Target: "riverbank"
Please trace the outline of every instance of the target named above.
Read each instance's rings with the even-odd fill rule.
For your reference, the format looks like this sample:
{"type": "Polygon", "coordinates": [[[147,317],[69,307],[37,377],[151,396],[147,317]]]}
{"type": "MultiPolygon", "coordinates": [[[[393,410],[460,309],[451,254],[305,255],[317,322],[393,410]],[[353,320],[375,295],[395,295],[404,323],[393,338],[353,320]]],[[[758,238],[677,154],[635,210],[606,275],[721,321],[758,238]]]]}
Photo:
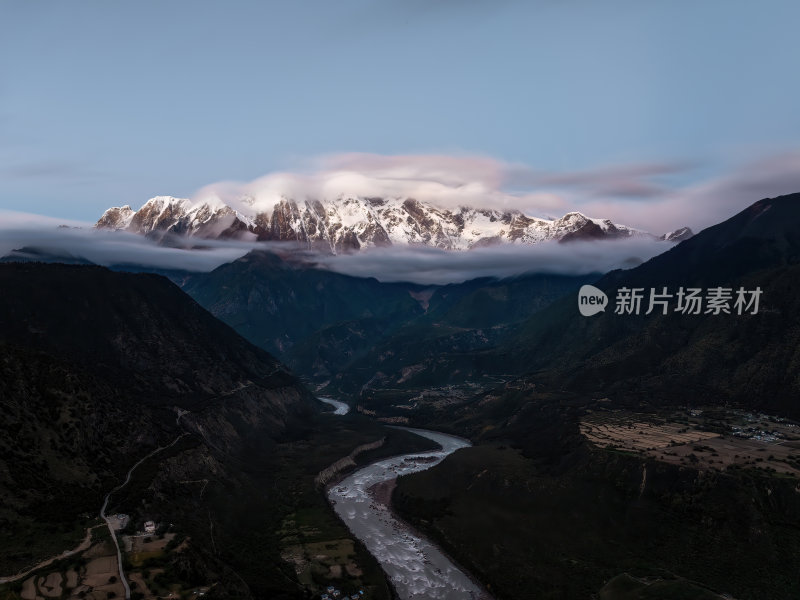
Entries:
{"type": "Polygon", "coordinates": [[[386,573],[399,598],[406,600],[417,598],[428,598],[440,600],[488,600],[492,597],[467,573],[457,566],[433,542],[417,533],[404,522],[396,518],[390,508],[392,491],[397,477],[431,468],[450,454],[469,445],[468,441],[437,432],[422,430],[411,430],[416,434],[438,443],[442,450],[402,455],[377,461],[357,471],[329,489],[328,497],[338,515],[350,530],[376,559],[386,573]]]}
{"type": "MultiPolygon", "coordinates": [[[[397,486],[397,478],[379,483],[369,489],[368,492],[376,504],[381,505],[396,519],[404,524],[407,529],[415,535],[432,539],[430,535],[424,532],[401,517],[392,504],[392,495],[397,486]]],[[[488,589],[486,585],[478,579],[474,573],[459,563],[453,554],[440,545],[439,548],[442,552],[452,563],[457,565],[471,580],[476,587],[480,587],[486,589],[488,595],[488,589]]]]}

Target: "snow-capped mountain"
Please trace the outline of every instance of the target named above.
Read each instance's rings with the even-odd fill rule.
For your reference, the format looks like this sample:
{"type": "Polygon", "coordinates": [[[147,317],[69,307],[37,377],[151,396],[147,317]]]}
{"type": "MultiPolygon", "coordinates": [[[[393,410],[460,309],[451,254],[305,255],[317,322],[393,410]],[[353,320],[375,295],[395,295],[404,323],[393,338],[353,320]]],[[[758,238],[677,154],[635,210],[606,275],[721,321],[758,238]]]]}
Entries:
{"type": "Polygon", "coordinates": [[[94,227],[118,230],[122,229],[145,235],[160,237],[168,233],[192,236],[208,239],[225,239],[242,237],[252,230],[252,221],[240,213],[223,204],[215,206],[208,203],[193,203],[189,200],[165,196],[159,196],[149,200],[136,212],[128,205],[107,209],[94,227]]]}
{"type": "MultiPolygon", "coordinates": [[[[504,211],[463,207],[445,210],[410,198],[339,197],[334,199],[297,201],[281,198],[268,210],[258,210],[245,198],[239,211],[223,203],[192,202],[186,199],[162,196],[148,200],[137,212],[129,206],[109,208],[97,222],[97,228],[129,231],[160,239],[171,234],[206,239],[241,239],[301,242],[318,249],[339,252],[375,246],[400,245],[421,245],[450,250],[462,250],[503,243],[533,244],[549,240],[565,242],[582,239],[611,239],[651,235],[605,219],[594,219],[573,211],[560,218],[551,220],[527,216],[516,210],[504,211]]],[[[660,239],[673,240],[665,235],[660,239]]]]}
{"type": "Polygon", "coordinates": [[[658,239],[673,242],[679,242],[690,238],[694,236],[694,234],[690,228],[686,227],[682,227],[676,230],[662,235],[658,239]]]}

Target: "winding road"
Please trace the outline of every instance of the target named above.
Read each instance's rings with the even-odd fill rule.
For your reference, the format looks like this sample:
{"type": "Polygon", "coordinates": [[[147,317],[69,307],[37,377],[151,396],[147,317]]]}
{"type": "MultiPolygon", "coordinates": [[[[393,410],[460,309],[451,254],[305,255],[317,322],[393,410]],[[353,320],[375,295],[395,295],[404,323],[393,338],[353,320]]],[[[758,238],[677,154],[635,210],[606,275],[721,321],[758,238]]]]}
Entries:
{"type": "MultiPolygon", "coordinates": [[[[173,446],[183,437],[190,434],[182,433],[172,442],[166,446],[157,448],[145,456],[132,466],[127,473],[125,480],[119,485],[106,494],[99,516],[106,524],[116,547],[120,580],[125,590],[125,598],[130,599],[130,588],[123,571],[121,552],[114,528],[109,518],[105,514],[111,495],[125,487],[129,482],[134,471],[144,462],[156,454],[173,446]]],[[[48,566],[57,560],[64,558],[85,550],[91,546],[91,530],[102,525],[87,526],[85,539],[76,547],[49,558],[22,572],[10,576],[0,577],[0,584],[19,580],[38,570],[48,566]]],[[[182,414],[178,415],[179,420],[182,414]]]]}
{"type": "Polygon", "coordinates": [[[125,590],[125,599],[130,600],[131,594],[130,586],[124,573],[121,550],[119,544],[115,531],[110,519],[105,514],[110,498],[112,494],[119,491],[128,484],[134,471],[144,462],[153,456],[175,445],[181,439],[189,433],[182,433],[173,440],[174,441],[166,446],[157,448],[142,458],[130,468],[123,483],[114,488],[106,495],[99,515],[106,523],[116,548],[120,580],[125,590]]]}
{"type": "MultiPolygon", "coordinates": [[[[412,530],[410,526],[393,515],[386,499],[379,492],[380,488],[392,484],[397,477],[425,470],[435,466],[451,453],[470,445],[467,440],[439,432],[404,427],[404,429],[440,444],[441,449],[427,452],[408,454],[377,461],[356,471],[328,490],[328,498],[334,509],[350,530],[379,562],[391,581],[401,600],[492,600],[491,596],[463,570],[453,563],[434,543],[412,530]]],[[[122,555],[116,533],[106,512],[112,495],[125,487],[138,467],[151,457],[173,446],[188,433],[181,433],[169,445],[157,448],[142,458],[129,469],[123,482],[105,496],[99,515],[106,524],[116,547],[120,580],[125,590],[125,599],[130,600],[131,590],[123,569],[122,555]]],[[[346,403],[329,398],[319,398],[320,401],[333,406],[335,415],[345,415],[351,409],[346,403]]],[[[87,538],[79,547],[60,556],[68,555],[82,548],[91,536],[87,529],[87,538]]],[[[11,581],[24,577],[29,571],[4,579],[11,581]]],[[[46,565],[42,563],[30,571],[46,565]]]]}

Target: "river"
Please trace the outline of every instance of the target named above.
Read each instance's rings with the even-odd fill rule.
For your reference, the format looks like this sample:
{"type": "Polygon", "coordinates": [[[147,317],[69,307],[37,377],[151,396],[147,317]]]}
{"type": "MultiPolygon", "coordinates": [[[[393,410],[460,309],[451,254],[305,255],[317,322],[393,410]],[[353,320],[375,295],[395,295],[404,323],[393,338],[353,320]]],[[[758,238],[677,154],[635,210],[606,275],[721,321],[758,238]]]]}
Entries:
{"type": "Polygon", "coordinates": [[[318,400],[329,405],[334,407],[335,410],[333,412],[334,415],[344,415],[348,413],[350,409],[349,405],[347,403],[330,398],[320,397],[319,396],[318,400]]]}
{"type": "Polygon", "coordinates": [[[394,586],[401,600],[437,599],[442,600],[490,600],[491,596],[448,558],[430,541],[414,532],[407,524],[394,517],[387,505],[386,490],[376,494],[379,484],[387,485],[399,476],[421,471],[436,465],[448,455],[459,449],[471,445],[466,440],[434,431],[404,428],[441,445],[441,450],[399,456],[378,461],[353,473],[328,491],[328,497],[335,510],[355,536],[364,543],[367,549],[379,562],[394,586]]]}

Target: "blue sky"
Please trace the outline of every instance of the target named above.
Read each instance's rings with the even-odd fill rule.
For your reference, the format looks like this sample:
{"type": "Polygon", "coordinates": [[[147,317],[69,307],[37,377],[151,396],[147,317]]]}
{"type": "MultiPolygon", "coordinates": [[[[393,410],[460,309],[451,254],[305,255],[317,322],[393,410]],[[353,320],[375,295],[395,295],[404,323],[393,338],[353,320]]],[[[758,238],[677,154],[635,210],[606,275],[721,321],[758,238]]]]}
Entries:
{"type": "MultiPolygon", "coordinates": [[[[351,153],[483,157],[532,173],[537,177],[510,177],[499,184],[534,191],[546,183],[568,187],[567,202],[615,216],[629,207],[639,216],[650,203],[670,203],[674,195],[629,193],[621,206],[612,184],[600,201],[590,187],[596,181],[608,183],[609,174],[646,165],[646,183],[706,195],[738,185],[751,201],[774,192],[791,192],[800,173],[800,110],[800,55],[795,44],[800,5],[797,1],[663,1],[357,0],[290,2],[192,2],[3,2],[0,6],[0,208],[91,221],[110,205],[140,205],[149,197],[162,194],[190,196],[205,185],[222,180],[249,181],[275,171],[312,170],[319,158],[351,153]],[[769,184],[762,189],[741,175],[746,169],[769,184]]],[[[643,216],[633,217],[633,225],[653,225],[643,216]]]]}

